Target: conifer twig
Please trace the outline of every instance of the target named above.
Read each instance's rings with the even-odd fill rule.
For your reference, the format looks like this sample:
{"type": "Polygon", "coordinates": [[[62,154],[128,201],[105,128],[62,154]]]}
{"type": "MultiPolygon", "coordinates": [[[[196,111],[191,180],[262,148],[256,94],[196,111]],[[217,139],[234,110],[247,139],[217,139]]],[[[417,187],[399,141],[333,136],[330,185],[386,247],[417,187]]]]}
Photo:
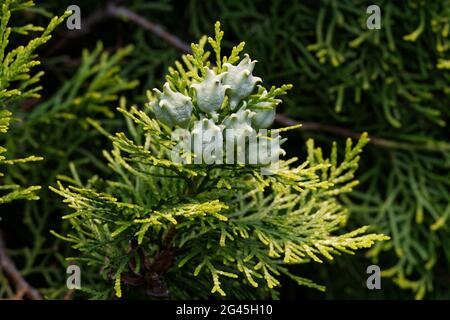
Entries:
{"type": "Polygon", "coordinates": [[[17,290],[15,297],[17,300],[25,296],[33,300],[42,300],[42,297],[39,292],[28,283],[21,274],[16,267],[14,263],[10,257],[6,253],[6,249],[1,230],[0,233],[0,269],[4,270],[13,283],[15,283],[17,290]]]}

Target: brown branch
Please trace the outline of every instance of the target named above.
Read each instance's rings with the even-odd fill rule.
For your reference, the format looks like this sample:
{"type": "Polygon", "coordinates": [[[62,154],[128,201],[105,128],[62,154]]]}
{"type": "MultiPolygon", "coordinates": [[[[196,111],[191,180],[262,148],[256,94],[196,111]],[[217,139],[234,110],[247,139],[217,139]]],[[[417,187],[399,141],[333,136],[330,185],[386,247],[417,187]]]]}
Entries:
{"type": "Polygon", "coordinates": [[[164,249],[166,249],[171,247],[171,243],[176,233],[176,228],[174,224],[171,224],[169,228],[163,238],[162,243],[164,249]]]}
{"type": "Polygon", "coordinates": [[[152,22],[125,7],[121,7],[110,3],[107,7],[107,14],[117,17],[125,17],[136,24],[149,31],[166,41],[169,44],[175,48],[185,53],[192,53],[191,49],[189,45],[181,40],[177,37],[166,31],[162,26],[152,22]]]}
{"type": "Polygon", "coordinates": [[[109,18],[125,18],[137,25],[151,32],[178,50],[184,53],[191,53],[192,51],[189,45],[177,37],[165,30],[163,26],[152,22],[147,19],[146,18],[123,6],[118,6],[112,2],[103,7],[101,7],[95,11],[88,17],[82,20],[81,29],[79,30],[68,31],[64,33],[64,39],[58,42],[51,49],[47,51],[45,55],[48,56],[67,44],[68,40],[80,37],[90,32],[95,25],[109,18]]]}
{"type": "Polygon", "coordinates": [[[62,299],[67,300],[72,300],[75,293],[75,290],[73,289],[69,289],[71,290],[68,290],[64,296],[64,298],[62,299]]]}
{"type": "Polygon", "coordinates": [[[23,277],[19,271],[10,257],[6,254],[6,249],[1,231],[0,232],[0,269],[4,270],[6,274],[15,285],[17,294],[16,292],[15,298],[20,298],[25,296],[33,300],[42,300],[42,297],[39,292],[28,283],[23,277]]]}
{"type": "MultiPolygon", "coordinates": [[[[275,120],[278,123],[284,126],[291,126],[301,124],[301,127],[297,128],[298,130],[305,131],[314,131],[331,133],[336,135],[358,139],[362,133],[357,133],[347,129],[343,128],[316,122],[301,122],[290,118],[282,114],[277,114],[275,120]]],[[[370,139],[369,142],[375,146],[382,148],[409,150],[423,150],[434,151],[445,150],[450,148],[447,144],[438,142],[431,144],[415,144],[398,142],[376,137],[369,135],[370,139]]]]}
{"type": "Polygon", "coordinates": [[[22,289],[17,290],[17,291],[13,298],[11,299],[16,300],[22,300],[27,291],[28,290],[24,287],[20,288],[22,289]]]}

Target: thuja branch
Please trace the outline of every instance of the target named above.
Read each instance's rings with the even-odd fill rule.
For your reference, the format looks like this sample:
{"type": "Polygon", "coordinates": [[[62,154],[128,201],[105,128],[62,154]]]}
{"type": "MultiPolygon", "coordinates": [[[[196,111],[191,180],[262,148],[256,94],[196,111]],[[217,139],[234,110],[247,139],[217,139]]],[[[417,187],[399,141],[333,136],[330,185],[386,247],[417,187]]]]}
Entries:
{"type": "Polygon", "coordinates": [[[0,230],[0,269],[3,270],[10,279],[16,286],[17,295],[14,297],[19,298],[25,296],[33,300],[42,300],[40,293],[27,282],[21,274],[15,265],[12,259],[7,255],[2,233],[0,230]]]}
{"type": "MultiPolygon", "coordinates": [[[[240,55],[245,43],[234,46],[229,57],[221,55],[222,32],[217,21],[214,37],[204,38],[192,46],[193,54],[185,56],[171,68],[161,89],[155,88],[149,93],[146,109],[122,106],[118,109],[126,118],[131,136],[124,132],[113,135],[106,134],[112,141],[113,149],[103,153],[114,173],[110,179],[92,178],[87,185],[64,185],[60,182],[50,189],[59,194],[74,212],[65,216],[73,228],[65,235],[53,234],[73,244],[81,259],[114,281],[113,289],[109,282],[100,283],[91,294],[95,297],[106,297],[114,290],[117,297],[125,296],[122,287],[130,298],[145,293],[152,297],[169,297],[173,299],[204,299],[219,295],[239,299],[252,299],[278,296],[279,277],[287,276],[299,284],[321,290],[325,289],[311,280],[290,274],[287,265],[321,261],[321,256],[331,259],[332,255],[372,246],[374,242],[389,239],[381,234],[366,234],[367,226],[345,234],[335,234],[337,227],[347,219],[347,209],[340,205],[336,196],[352,189],[357,183],[353,178],[362,148],[368,140],[364,133],[355,145],[348,138],[342,162],[338,162],[336,144],[331,152],[331,160],[323,158],[321,149],[315,148],[312,139],[307,144],[308,160],[300,166],[291,166],[296,159],[279,160],[285,152],[280,146],[285,139],[269,137],[266,129],[272,125],[280,99],[292,86],[288,84],[268,89],[262,86],[262,79],[254,74],[256,61],[247,54],[240,55]],[[216,140],[205,140],[204,131],[215,138],[226,129],[231,141],[241,135],[262,136],[263,140],[245,139],[237,143],[237,153],[247,150],[263,150],[263,144],[270,141],[270,155],[260,152],[255,163],[231,163],[224,167],[222,161],[207,164],[203,156],[216,140]],[[177,149],[171,134],[182,128],[188,139],[199,136],[201,149],[190,146],[183,150],[177,149]],[[275,170],[266,176],[263,167],[275,170]]],[[[214,147],[213,158],[224,160],[214,147]]]]}

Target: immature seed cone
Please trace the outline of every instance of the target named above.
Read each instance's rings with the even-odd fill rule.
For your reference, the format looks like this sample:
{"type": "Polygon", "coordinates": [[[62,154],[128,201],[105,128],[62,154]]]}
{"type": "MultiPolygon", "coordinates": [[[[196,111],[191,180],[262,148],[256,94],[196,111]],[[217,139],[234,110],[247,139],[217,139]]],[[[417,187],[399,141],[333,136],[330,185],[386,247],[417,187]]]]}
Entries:
{"type": "MultiPolygon", "coordinates": [[[[270,101],[260,102],[252,106],[252,110],[256,113],[254,117],[252,122],[253,126],[257,129],[262,129],[270,127],[273,122],[275,118],[276,112],[276,106],[283,101],[279,99],[271,99],[270,101]]],[[[261,98],[266,98],[268,91],[264,90],[261,95],[261,98]]]]}
{"type": "Polygon", "coordinates": [[[202,111],[208,114],[212,114],[219,110],[222,104],[225,97],[226,90],[231,86],[222,84],[222,79],[227,73],[216,75],[214,71],[206,67],[206,75],[203,81],[199,83],[191,84],[192,87],[196,93],[197,103],[198,108],[202,111]]]}
{"type": "Polygon", "coordinates": [[[186,127],[188,126],[192,115],[193,105],[190,97],[184,95],[171,89],[169,83],[166,82],[163,87],[163,93],[157,89],[152,89],[156,94],[156,100],[150,103],[150,104],[157,119],[171,127],[177,125],[181,127],[186,127]]]}
{"type": "Polygon", "coordinates": [[[223,65],[228,69],[223,79],[223,84],[230,86],[229,94],[230,102],[230,107],[233,111],[242,99],[250,95],[253,91],[255,87],[256,83],[263,81],[261,78],[253,76],[252,72],[255,66],[256,60],[251,60],[248,54],[245,54],[244,57],[237,66],[226,63],[223,65]]]}

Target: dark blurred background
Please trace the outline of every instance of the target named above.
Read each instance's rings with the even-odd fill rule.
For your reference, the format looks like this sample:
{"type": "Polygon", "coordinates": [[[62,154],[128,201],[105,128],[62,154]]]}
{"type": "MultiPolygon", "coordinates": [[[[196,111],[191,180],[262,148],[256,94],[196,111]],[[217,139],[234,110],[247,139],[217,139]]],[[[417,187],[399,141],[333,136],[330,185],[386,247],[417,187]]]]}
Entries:
{"type": "Polygon", "coordinates": [[[43,1],[15,18],[22,24],[44,25],[52,15],[61,15],[70,4],[81,8],[81,30],[68,30],[63,23],[39,54],[44,72],[42,99],[27,101],[16,108],[23,124],[14,125],[5,143],[13,156],[32,154],[44,156],[45,160],[34,166],[24,165],[9,170],[14,179],[31,184],[44,184],[40,201],[10,205],[5,210],[15,212],[15,216],[8,219],[5,235],[24,274],[50,297],[59,298],[64,294],[64,258],[70,250],[48,233],[50,229],[61,230],[60,216],[66,210],[47,187],[63,175],[69,179],[86,179],[94,174],[107,174],[100,151],[109,147],[109,142],[89,126],[87,117],[97,120],[112,133],[126,126],[121,118],[115,116],[120,96],[126,97],[128,104],[144,105],[146,91],[163,83],[167,68],[204,34],[212,34],[215,21],[220,21],[225,34],[224,43],[227,50],[241,41],[246,41],[246,52],[259,61],[254,71],[269,85],[292,83],[294,87],[278,110],[277,127],[299,122],[304,126],[299,130],[287,133],[287,148],[289,156],[305,157],[304,141],[312,136],[327,151],[335,140],[343,147],[346,137],[354,137],[367,130],[372,140],[365,150],[358,173],[361,184],[350,194],[340,199],[350,208],[348,227],[371,224],[373,230],[391,236],[391,241],[380,243],[369,251],[356,257],[340,257],[320,268],[310,265],[298,267],[301,274],[327,286],[326,294],[285,282],[281,298],[293,299],[428,298],[450,298],[450,227],[450,146],[448,124],[450,109],[450,4],[449,0],[369,1],[352,0],[278,1],[247,0],[207,1],[134,0],[128,1],[43,1]],[[375,263],[383,270],[382,290],[369,291],[366,287],[366,267],[375,263]],[[367,29],[367,6],[377,4],[381,10],[381,30],[367,29]]]}

